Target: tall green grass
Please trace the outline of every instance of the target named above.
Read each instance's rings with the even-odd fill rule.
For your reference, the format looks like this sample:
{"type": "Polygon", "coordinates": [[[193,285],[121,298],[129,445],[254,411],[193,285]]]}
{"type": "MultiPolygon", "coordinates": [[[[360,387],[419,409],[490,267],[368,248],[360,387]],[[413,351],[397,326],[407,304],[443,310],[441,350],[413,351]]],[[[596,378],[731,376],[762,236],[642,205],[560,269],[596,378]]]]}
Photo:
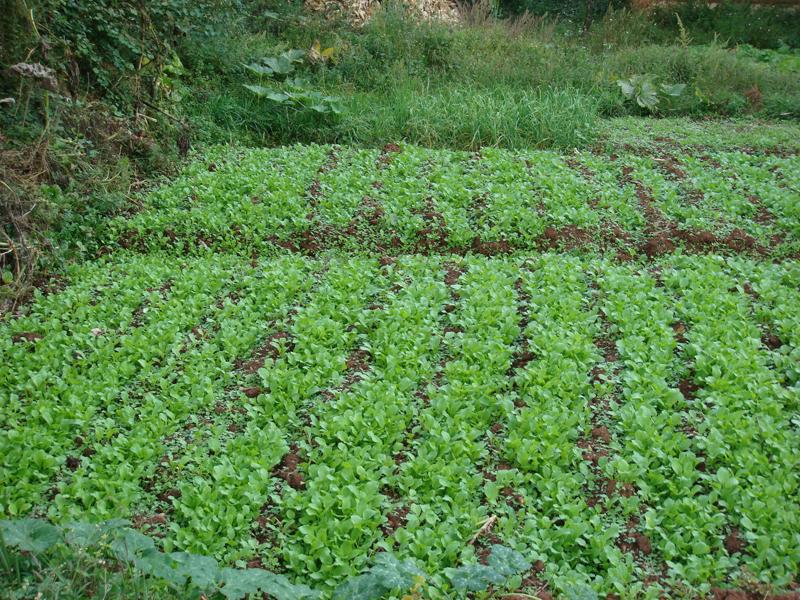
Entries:
{"type": "Polygon", "coordinates": [[[386,139],[402,139],[430,147],[476,149],[485,146],[500,146],[510,148],[541,147],[570,148],[590,143],[594,138],[597,126],[597,103],[593,98],[571,89],[551,90],[524,90],[505,88],[478,90],[466,87],[448,86],[422,94],[410,89],[397,90],[389,100],[365,94],[357,97],[339,127],[338,133],[342,141],[374,144],[386,139]],[[382,100],[379,109],[370,108],[382,100]]]}

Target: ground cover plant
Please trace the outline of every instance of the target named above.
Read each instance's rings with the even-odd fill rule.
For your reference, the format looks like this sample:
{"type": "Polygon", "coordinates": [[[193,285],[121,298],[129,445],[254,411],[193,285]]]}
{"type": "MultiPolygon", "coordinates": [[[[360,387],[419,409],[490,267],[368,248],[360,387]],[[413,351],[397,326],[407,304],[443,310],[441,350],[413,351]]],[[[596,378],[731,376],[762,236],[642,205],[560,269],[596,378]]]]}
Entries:
{"type": "Polygon", "coordinates": [[[197,154],[180,176],[143,196],[136,210],[103,223],[87,250],[94,259],[68,267],[58,285],[0,321],[0,535],[0,580],[22,598],[63,583],[65,571],[88,590],[156,597],[240,597],[259,590],[280,598],[524,598],[794,598],[800,564],[800,214],[799,147],[791,126],[752,129],[753,124],[620,120],[612,133],[585,151],[434,150],[397,142],[374,148],[312,144],[258,149],[221,145],[197,154]],[[86,556],[106,579],[85,577],[86,556]],[[63,563],[77,551],[77,567],[63,563]]]}

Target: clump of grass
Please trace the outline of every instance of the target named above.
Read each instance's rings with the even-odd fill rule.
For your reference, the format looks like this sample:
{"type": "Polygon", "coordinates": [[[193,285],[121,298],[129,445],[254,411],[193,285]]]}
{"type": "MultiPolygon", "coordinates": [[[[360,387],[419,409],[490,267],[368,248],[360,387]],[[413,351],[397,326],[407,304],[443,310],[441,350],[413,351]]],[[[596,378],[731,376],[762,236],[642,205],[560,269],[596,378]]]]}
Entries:
{"type": "MultiPolygon", "coordinates": [[[[584,145],[593,139],[598,116],[595,100],[574,90],[540,90],[524,91],[508,88],[481,90],[464,87],[445,87],[425,93],[416,93],[407,89],[394,96],[392,103],[386,103],[389,110],[376,114],[374,120],[367,110],[353,112],[367,117],[354,117],[342,124],[342,138],[359,139],[369,131],[380,131],[384,139],[405,139],[430,147],[454,147],[464,149],[476,149],[482,146],[500,146],[509,148],[550,147],[566,148],[584,145]]],[[[361,100],[365,108],[371,99],[366,95],[361,100]]]]}

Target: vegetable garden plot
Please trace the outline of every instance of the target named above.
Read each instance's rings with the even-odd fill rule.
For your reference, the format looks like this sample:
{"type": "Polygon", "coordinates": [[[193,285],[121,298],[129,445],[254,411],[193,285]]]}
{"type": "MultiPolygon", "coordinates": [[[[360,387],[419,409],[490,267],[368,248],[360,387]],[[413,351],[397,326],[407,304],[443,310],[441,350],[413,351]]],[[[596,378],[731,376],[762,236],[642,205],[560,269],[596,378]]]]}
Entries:
{"type": "Polygon", "coordinates": [[[690,213],[679,200],[715,184],[683,158],[681,178],[653,158],[513,154],[492,150],[479,155],[392,147],[379,152],[330,147],[295,148],[266,151],[219,151],[155,194],[145,212],[111,223],[106,256],[70,271],[71,284],[58,294],[37,297],[25,315],[0,323],[0,416],[0,516],[45,516],[59,522],[125,517],[165,548],[210,555],[230,565],[262,567],[327,593],[371,565],[383,550],[430,574],[422,586],[430,597],[456,598],[494,582],[494,593],[616,594],[620,597],[705,596],[711,588],[761,585],[764,592],[792,587],[800,562],[800,264],[787,256],[798,243],[786,195],[796,194],[792,158],[728,156],[744,165],[727,199],[699,200],[690,213]],[[518,551],[531,565],[527,572],[497,579],[452,568],[491,561],[495,544],[518,551]],[[745,230],[748,198],[758,193],[774,218],[751,227],[751,246],[727,244],[725,226],[745,230]],[[683,233],[714,222],[713,241],[700,242],[683,233]],[[238,230],[222,228],[236,201],[253,212],[236,213],[238,230]],[[657,235],[670,243],[662,253],[650,251],[657,235]]]}
{"type": "Polygon", "coordinates": [[[549,151],[515,153],[494,149],[471,153],[389,145],[380,152],[336,147],[304,146],[266,150],[216,149],[173,183],[152,194],[141,213],[109,222],[104,235],[108,250],[120,246],[143,252],[162,251],[177,255],[199,255],[211,251],[272,255],[290,250],[313,256],[324,250],[372,251],[387,255],[440,252],[492,254],[553,249],[614,252],[628,258],[652,257],[680,250],[689,253],[740,253],[777,258],[796,256],[800,251],[798,168],[796,155],[762,155],[722,150],[693,151],[666,146],[607,155],[579,154],[568,158],[549,151]]]}

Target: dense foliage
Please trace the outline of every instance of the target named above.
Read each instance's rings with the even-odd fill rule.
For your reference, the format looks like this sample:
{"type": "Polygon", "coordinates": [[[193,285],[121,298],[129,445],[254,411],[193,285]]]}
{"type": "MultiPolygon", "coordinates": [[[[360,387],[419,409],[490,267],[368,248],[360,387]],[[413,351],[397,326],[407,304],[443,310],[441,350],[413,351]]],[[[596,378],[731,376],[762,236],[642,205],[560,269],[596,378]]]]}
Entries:
{"type": "Polygon", "coordinates": [[[239,0],[209,0],[200,2],[183,0],[159,0],[144,2],[109,0],[94,0],[77,2],[65,0],[12,0],[3,25],[4,35],[11,43],[2,50],[1,59],[8,64],[33,57],[47,62],[76,96],[94,89],[111,96],[116,104],[126,106],[138,102],[143,95],[151,100],[166,67],[174,58],[175,46],[182,36],[190,34],[215,35],[230,22],[231,15],[242,11],[245,5],[239,0]]]}
{"type": "MultiPolygon", "coordinates": [[[[148,194],[139,213],[111,220],[91,246],[98,259],[68,269],[68,285],[0,324],[2,431],[0,438],[0,513],[5,517],[45,516],[56,522],[128,518],[138,531],[156,536],[160,548],[134,533],[135,566],[179,586],[190,576],[223,593],[237,580],[346,598],[379,598],[398,590],[412,597],[453,598],[488,589],[591,599],[600,594],[701,597],[713,587],[749,587],[765,594],[790,586],[800,564],[800,467],[796,451],[800,372],[800,290],[797,140],[777,130],[743,152],[733,130],[713,135],[687,127],[684,146],[664,137],[646,146],[595,153],[433,151],[403,144],[376,150],[316,145],[252,150],[221,146],[199,156],[178,179],[148,194]],[[706,135],[708,147],[691,146],[706,135]]],[[[3,525],[7,544],[35,543],[45,524],[20,520],[3,525]]]]}
{"type": "Polygon", "coordinates": [[[241,597],[263,592],[277,598],[483,598],[499,595],[567,599],[687,597],[766,597],[795,585],[800,564],[800,368],[800,154],[798,12],[739,4],[684,3],[650,13],[630,12],[613,1],[514,0],[470,3],[458,24],[414,21],[398,3],[385,2],[364,27],[304,11],[300,2],[12,0],[0,14],[0,311],[0,442],[0,596],[25,597],[241,597]],[[181,174],[156,187],[151,183],[190,156],[181,174]],[[22,287],[44,272],[55,276],[25,297],[22,287]],[[738,117],[698,123],[673,117],[738,117]]]}

